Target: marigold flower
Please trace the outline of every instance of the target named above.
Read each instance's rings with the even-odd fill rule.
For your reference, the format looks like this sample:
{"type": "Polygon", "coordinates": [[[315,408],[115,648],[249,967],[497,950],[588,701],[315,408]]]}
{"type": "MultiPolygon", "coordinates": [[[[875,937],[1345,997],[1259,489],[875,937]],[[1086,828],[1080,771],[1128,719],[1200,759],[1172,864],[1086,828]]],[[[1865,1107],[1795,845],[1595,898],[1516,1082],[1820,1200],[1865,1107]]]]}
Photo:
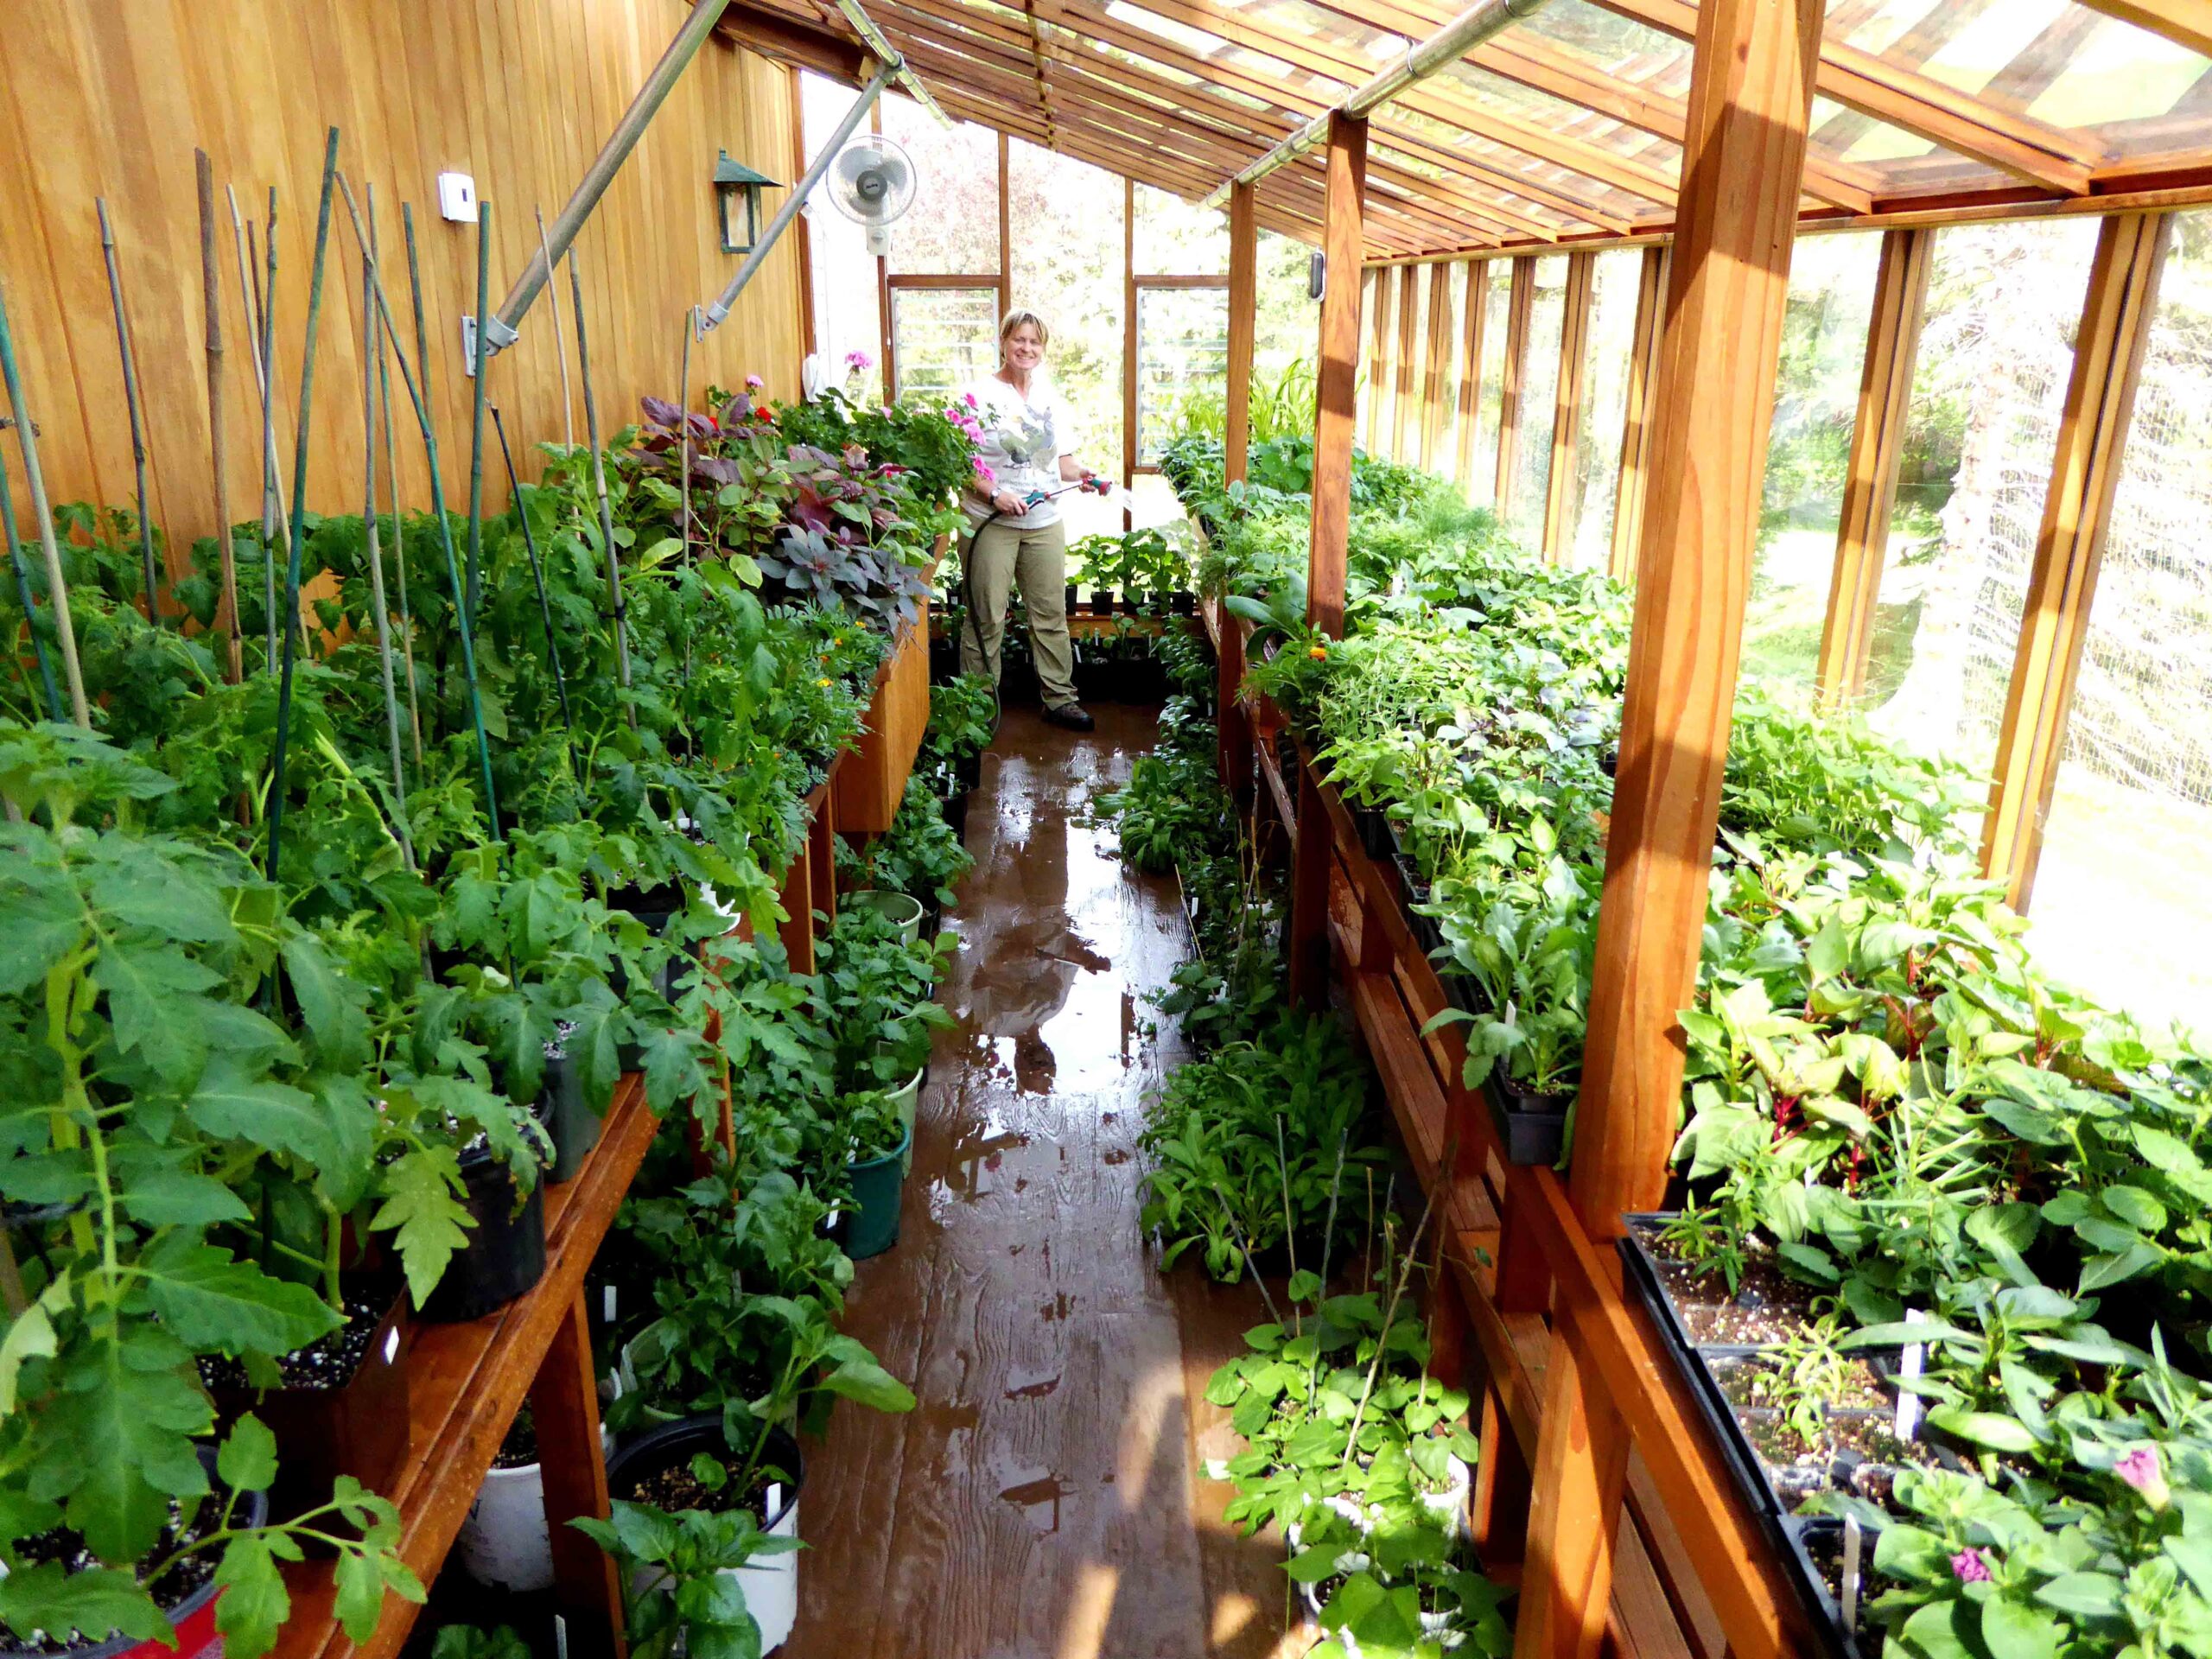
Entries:
{"type": "Polygon", "coordinates": [[[1978,1548],[1967,1548],[1951,1558],[1950,1564],[1956,1578],[1961,1581],[1967,1583],[1989,1582],[1992,1575],[1986,1562],[1978,1548]]]}
{"type": "Polygon", "coordinates": [[[817,686],[826,689],[832,685],[832,680],[827,677],[817,679],[817,686]]]}
{"type": "Polygon", "coordinates": [[[1327,653],[1325,645],[1316,645],[1309,648],[1309,656],[1315,660],[1325,660],[1327,653]]]}

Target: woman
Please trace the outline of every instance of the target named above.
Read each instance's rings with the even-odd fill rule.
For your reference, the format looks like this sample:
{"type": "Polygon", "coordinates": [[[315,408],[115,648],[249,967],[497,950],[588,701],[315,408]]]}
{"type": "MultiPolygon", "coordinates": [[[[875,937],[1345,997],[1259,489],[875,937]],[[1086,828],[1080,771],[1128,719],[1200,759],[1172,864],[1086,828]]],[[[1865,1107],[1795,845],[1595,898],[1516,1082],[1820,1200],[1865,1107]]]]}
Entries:
{"type": "Polygon", "coordinates": [[[1024,602],[1046,720],[1079,732],[1093,729],[1094,721],[1077,703],[1065,610],[1065,532],[1057,499],[1029,503],[1031,496],[1095,480],[1096,474],[1073,460],[1072,427],[1052,386],[1039,373],[1050,339],[1046,323],[1031,310],[1008,311],[1000,327],[1001,364],[996,372],[967,390],[981,425],[977,469],[963,497],[972,530],[963,557],[968,621],[960,629],[960,664],[963,674],[987,673],[997,685],[1008,598],[1017,582],[1024,602]]]}

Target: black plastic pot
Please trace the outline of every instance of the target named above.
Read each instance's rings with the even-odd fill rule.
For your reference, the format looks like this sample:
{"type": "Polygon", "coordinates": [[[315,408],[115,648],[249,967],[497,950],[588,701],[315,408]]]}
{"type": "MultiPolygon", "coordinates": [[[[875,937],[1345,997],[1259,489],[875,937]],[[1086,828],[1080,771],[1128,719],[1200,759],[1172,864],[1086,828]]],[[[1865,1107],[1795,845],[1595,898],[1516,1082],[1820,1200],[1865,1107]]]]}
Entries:
{"type": "Polygon", "coordinates": [[[1111,589],[1094,589],[1089,600],[1089,613],[1095,615],[1111,615],[1115,608],[1115,597],[1111,589]]]}
{"type": "MultiPolygon", "coordinates": [[[[662,1471],[688,1465],[693,1456],[703,1452],[728,1465],[740,1461],[749,1448],[733,1448],[724,1435],[721,1414],[690,1416],[655,1427],[622,1442],[607,1463],[607,1488],[611,1498],[629,1499],[640,1483],[662,1471]]],[[[785,1477],[783,1498],[774,1515],[758,1517],[761,1531],[772,1531],[799,1500],[804,1480],[804,1458],[797,1440],[781,1427],[770,1427],[766,1435],[760,1464],[785,1477]]]]}
{"type": "Polygon", "coordinates": [[[954,760],[954,777],[959,792],[964,794],[980,785],[982,759],[981,754],[963,754],[954,760]]]}
{"type": "MultiPolygon", "coordinates": [[[[424,1320],[440,1323],[467,1322],[485,1317],[532,1289],[543,1274],[546,1264],[543,1201],[546,1173],[543,1170],[524,1197],[510,1166],[496,1159],[487,1146],[464,1149],[458,1159],[466,1194],[464,1203],[473,1219],[467,1244],[455,1254],[419,1314],[424,1320]]],[[[549,1099],[541,1096],[537,1117],[550,1128],[554,1109],[549,1099]]]]}
{"type": "Polygon", "coordinates": [[[603,1118],[588,1102],[581,1065],[564,1053],[547,1059],[541,1098],[551,1101],[550,1131],[554,1143],[554,1160],[544,1178],[550,1182],[563,1182],[575,1179],[597,1143],[603,1126],[603,1118]]]}
{"type": "Polygon", "coordinates": [[[1562,1150],[1572,1099],[1564,1096],[1535,1094],[1523,1090],[1494,1069],[1487,1081],[1486,1094],[1493,1122],[1507,1162],[1520,1165],[1549,1165],[1557,1163],[1562,1150]]]}
{"type": "MultiPolygon", "coordinates": [[[[378,1297],[385,1306],[352,1375],[336,1387],[282,1386],[264,1390],[220,1384],[212,1387],[218,1424],[224,1428],[250,1410],[275,1433],[280,1452],[278,1474],[270,1497],[276,1519],[285,1521],[325,1503],[338,1476],[351,1476],[372,1491],[389,1495],[408,1452],[410,1390],[406,1358],[406,1313],[404,1293],[395,1283],[378,1297]]],[[[347,1297],[365,1294],[357,1287],[347,1297]]]]}
{"type": "Polygon", "coordinates": [[[945,820],[957,836],[964,843],[970,791],[964,788],[944,799],[943,811],[945,820]]]}
{"type": "Polygon", "coordinates": [[[1195,613],[1196,595],[1187,591],[1176,591],[1170,595],[1170,605],[1171,613],[1180,616],[1188,616],[1195,613]]]}
{"type": "Polygon", "coordinates": [[[1166,668],[1154,658],[1145,655],[1124,664],[1122,700],[1135,704],[1147,705],[1164,702],[1167,689],[1166,668]]]}
{"type": "Polygon", "coordinates": [[[1077,584],[1071,582],[1065,584],[1065,610],[1067,614],[1073,614],[1077,611],[1079,601],[1077,584]]]}
{"type": "Polygon", "coordinates": [[[1393,851],[1389,818],[1380,809],[1363,805],[1352,807],[1352,815],[1363,849],[1371,860],[1380,861],[1388,860],[1393,851]]]}

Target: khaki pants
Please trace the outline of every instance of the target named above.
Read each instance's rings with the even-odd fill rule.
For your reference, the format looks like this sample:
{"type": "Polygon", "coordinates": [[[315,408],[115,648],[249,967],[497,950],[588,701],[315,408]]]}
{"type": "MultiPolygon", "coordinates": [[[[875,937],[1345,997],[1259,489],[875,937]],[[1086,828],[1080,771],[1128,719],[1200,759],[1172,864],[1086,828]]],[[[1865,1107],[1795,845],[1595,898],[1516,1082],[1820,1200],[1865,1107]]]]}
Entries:
{"type": "Polygon", "coordinates": [[[987,673],[995,687],[999,683],[1006,616],[1010,597],[1017,582],[1025,607],[1043,706],[1051,709],[1077,702],[1072,677],[1073,658],[1065,612],[1065,526],[1062,521],[1027,531],[998,520],[973,536],[963,552],[969,620],[960,627],[959,659],[962,674],[987,673]]]}

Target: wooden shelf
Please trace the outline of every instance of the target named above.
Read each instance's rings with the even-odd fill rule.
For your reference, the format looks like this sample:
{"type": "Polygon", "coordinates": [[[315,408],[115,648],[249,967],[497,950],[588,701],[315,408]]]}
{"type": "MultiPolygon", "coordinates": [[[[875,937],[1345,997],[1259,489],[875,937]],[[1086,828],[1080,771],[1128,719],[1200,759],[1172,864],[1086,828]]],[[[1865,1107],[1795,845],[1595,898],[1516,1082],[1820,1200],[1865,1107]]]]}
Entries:
{"type": "MultiPolygon", "coordinates": [[[[436,1574],[506,1433],[565,1321],[580,1311],[583,1279],[658,1126],[645,1103],[641,1077],[632,1072],[617,1084],[599,1142],[574,1180],[546,1187],[546,1273],[533,1290],[494,1314],[468,1324],[414,1325],[406,1357],[410,1395],[409,1454],[391,1497],[400,1511],[403,1530],[400,1554],[426,1586],[436,1574]]],[[[419,1610],[416,1605],[387,1594],[380,1624],[370,1640],[356,1646],[335,1622],[331,1563],[307,1560],[285,1568],[294,1608],[274,1649],[277,1659],[391,1659],[406,1638],[419,1610]]]]}
{"type": "MultiPolygon", "coordinates": [[[[1460,1082],[1465,1046],[1456,1026],[1422,1036],[1427,1022],[1448,1005],[1433,968],[1413,933],[1395,871],[1368,857],[1338,791],[1313,777],[1332,863],[1326,926],[1333,969],[1382,1080],[1392,1116],[1426,1191],[1448,1179],[1438,1200],[1450,1278],[1480,1355],[1480,1367],[1524,1467],[1536,1467],[1546,1371],[1562,1332],[1629,1428],[1643,1467],[1628,1497],[1643,1532],[1676,1546],[1664,1552],[1688,1563],[1735,1659],[1774,1659],[1807,1649],[1793,1592],[1752,1518],[1721,1473],[1725,1457],[1675,1382],[1656,1334],[1626,1301],[1614,1252],[1588,1236],[1554,1169],[1505,1163],[1485,1102],[1460,1082]]],[[[1256,744],[1259,768],[1279,808],[1302,787],[1302,775],[1281,776],[1271,742],[1256,744]]],[[[1656,1590],[1653,1563],[1628,1559],[1616,1590],[1656,1590]]],[[[1299,774],[1311,775],[1311,758],[1300,747],[1299,774]]]]}

